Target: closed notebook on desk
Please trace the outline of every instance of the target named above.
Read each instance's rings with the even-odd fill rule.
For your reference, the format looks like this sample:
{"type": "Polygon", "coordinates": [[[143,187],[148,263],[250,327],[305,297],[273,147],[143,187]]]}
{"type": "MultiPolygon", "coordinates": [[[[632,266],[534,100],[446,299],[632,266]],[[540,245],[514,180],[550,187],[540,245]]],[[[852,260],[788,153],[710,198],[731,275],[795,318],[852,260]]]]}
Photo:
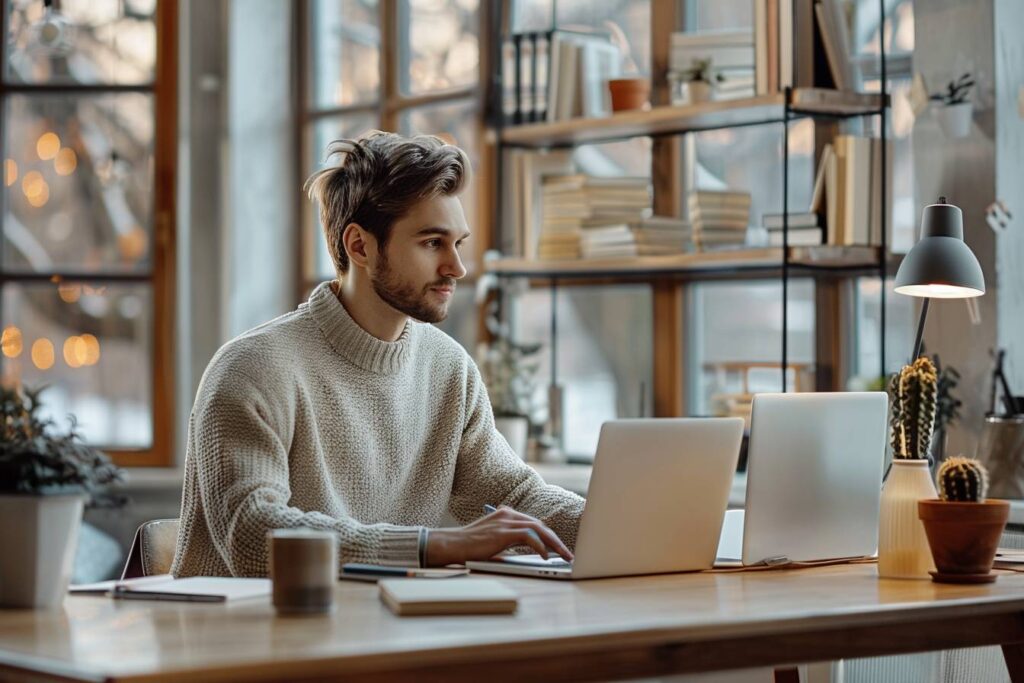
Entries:
{"type": "Polygon", "coordinates": [[[113,581],[71,587],[70,592],[74,594],[93,594],[106,595],[116,599],[134,599],[197,602],[223,602],[271,595],[271,583],[270,579],[254,578],[207,577],[191,577],[176,579],[169,576],[161,577],[145,577],[120,581],[113,581]]]}
{"type": "Polygon", "coordinates": [[[385,579],[378,582],[381,600],[397,615],[484,614],[507,614],[515,612],[518,602],[517,594],[501,582],[493,579],[457,578],[445,581],[426,581],[414,579],[385,579]]]}

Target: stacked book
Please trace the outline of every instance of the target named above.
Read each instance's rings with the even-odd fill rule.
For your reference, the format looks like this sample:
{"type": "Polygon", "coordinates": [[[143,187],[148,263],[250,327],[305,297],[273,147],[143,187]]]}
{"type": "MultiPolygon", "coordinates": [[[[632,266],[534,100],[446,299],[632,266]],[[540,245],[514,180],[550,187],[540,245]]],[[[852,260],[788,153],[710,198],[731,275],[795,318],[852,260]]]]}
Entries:
{"type": "Polygon", "coordinates": [[[734,191],[695,190],[689,194],[688,205],[696,245],[702,250],[725,246],[740,246],[746,243],[751,201],[750,192],[734,191]]]}
{"type": "Polygon", "coordinates": [[[581,174],[547,177],[542,188],[542,228],[539,243],[538,256],[543,259],[564,259],[577,258],[582,255],[583,234],[592,230],[633,224],[650,215],[651,187],[648,179],[628,177],[616,178],[599,178],[581,174]]]}
{"type": "Polygon", "coordinates": [[[692,238],[692,234],[689,223],[680,219],[657,216],[652,216],[635,222],[591,227],[581,231],[579,243],[582,258],[626,258],[630,257],[677,254],[686,252],[692,238]]]}
{"type": "MultiPolygon", "coordinates": [[[[814,212],[790,213],[788,217],[788,246],[815,246],[823,244],[824,231],[821,226],[818,214],[814,212]]],[[[762,225],[767,232],[767,246],[774,247],[784,246],[784,214],[777,213],[775,214],[763,214],[762,219],[762,225]]]]}

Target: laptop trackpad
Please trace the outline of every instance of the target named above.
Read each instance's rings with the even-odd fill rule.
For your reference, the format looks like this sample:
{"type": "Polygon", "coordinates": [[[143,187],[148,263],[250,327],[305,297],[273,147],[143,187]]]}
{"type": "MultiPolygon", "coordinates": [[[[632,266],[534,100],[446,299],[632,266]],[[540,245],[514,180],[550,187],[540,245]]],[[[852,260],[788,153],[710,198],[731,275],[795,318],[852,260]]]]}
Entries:
{"type": "Polygon", "coordinates": [[[570,567],[571,563],[556,555],[546,558],[533,554],[531,555],[511,555],[495,557],[493,561],[499,561],[506,564],[535,567],[551,567],[555,568],[570,567]]]}
{"type": "Polygon", "coordinates": [[[742,559],[744,516],[744,510],[726,510],[717,553],[717,561],[738,561],[742,559]]]}

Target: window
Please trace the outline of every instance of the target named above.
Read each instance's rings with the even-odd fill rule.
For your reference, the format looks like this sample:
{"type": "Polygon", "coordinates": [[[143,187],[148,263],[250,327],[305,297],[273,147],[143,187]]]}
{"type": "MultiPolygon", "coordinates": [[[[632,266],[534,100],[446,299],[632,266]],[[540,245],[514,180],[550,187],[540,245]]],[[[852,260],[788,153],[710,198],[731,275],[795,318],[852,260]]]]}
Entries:
{"type": "MultiPolygon", "coordinates": [[[[408,134],[437,134],[465,149],[474,169],[473,179],[461,198],[476,244],[465,252],[469,275],[453,300],[448,319],[439,326],[472,351],[476,333],[476,311],[472,293],[482,241],[486,241],[481,193],[491,180],[482,177],[481,152],[482,100],[478,92],[480,64],[480,23],[479,0],[456,0],[451,2],[352,0],[306,0],[303,26],[308,38],[300,43],[309,46],[303,57],[305,82],[302,97],[304,115],[302,176],[297,185],[323,164],[326,147],[334,139],[355,137],[373,128],[408,134]]],[[[304,253],[301,292],[307,292],[318,282],[336,277],[315,208],[303,197],[304,253]]]]}
{"type": "Polygon", "coordinates": [[[3,6],[6,34],[0,91],[2,101],[4,170],[3,221],[0,251],[0,317],[3,379],[32,387],[49,386],[43,397],[45,412],[59,422],[74,413],[85,440],[109,451],[120,464],[163,465],[171,464],[173,296],[176,77],[173,0],[65,0],[47,8],[41,0],[8,0],[3,6]]]}

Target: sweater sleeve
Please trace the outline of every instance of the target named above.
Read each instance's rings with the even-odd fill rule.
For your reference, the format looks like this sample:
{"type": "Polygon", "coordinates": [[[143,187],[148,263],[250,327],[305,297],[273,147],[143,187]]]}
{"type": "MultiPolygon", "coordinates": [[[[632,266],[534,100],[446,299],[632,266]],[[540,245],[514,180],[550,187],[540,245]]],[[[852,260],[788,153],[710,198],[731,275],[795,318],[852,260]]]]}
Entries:
{"type": "Polygon", "coordinates": [[[340,565],[352,561],[403,566],[417,566],[419,541],[422,527],[408,527],[385,524],[362,524],[349,517],[336,518],[316,511],[305,511],[289,505],[291,495],[288,452],[294,421],[293,398],[283,392],[273,404],[265,400],[254,382],[237,372],[224,373],[206,389],[196,406],[189,458],[193,459],[202,507],[208,532],[216,551],[234,576],[266,576],[269,572],[269,553],[268,530],[301,527],[337,532],[340,565]]]}
{"type": "Polygon", "coordinates": [[[570,549],[574,549],[580,519],[584,505],[583,498],[560,487],[546,484],[538,474],[518,457],[495,427],[492,410],[486,389],[475,364],[468,360],[466,399],[466,419],[458,454],[450,506],[451,515],[463,525],[481,516],[483,504],[504,505],[539,519],[555,532],[570,549]]]}

